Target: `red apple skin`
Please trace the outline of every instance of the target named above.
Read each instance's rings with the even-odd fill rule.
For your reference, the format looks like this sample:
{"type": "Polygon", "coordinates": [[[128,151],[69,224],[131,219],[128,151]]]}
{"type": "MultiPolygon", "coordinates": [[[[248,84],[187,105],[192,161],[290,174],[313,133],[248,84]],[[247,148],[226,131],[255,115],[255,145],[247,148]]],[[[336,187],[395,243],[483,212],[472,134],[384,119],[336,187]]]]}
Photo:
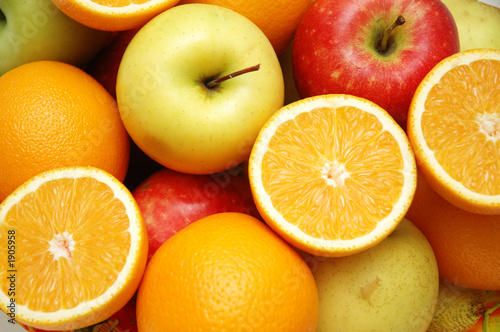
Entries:
{"type": "Polygon", "coordinates": [[[318,0],[303,17],[296,31],[293,46],[293,69],[297,88],[302,98],[323,94],[351,94],[371,100],[386,110],[405,130],[408,110],[413,95],[418,85],[427,73],[441,60],[460,51],[457,27],[450,11],[440,0],[318,0]],[[395,21],[398,15],[402,15],[406,22],[394,30],[389,41],[386,54],[382,54],[375,49],[387,27],[395,21]]]}
{"type": "Polygon", "coordinates": [[[105,87],[108,92],[116,99],[116,83],[119,66],[124,53],[128,45],[140,28],[136,28],[136,29],[121,31],[115,33],[109,43],[89,62],[85,68],[85,71],[92,76],[105,87]]]}
{"type": "Polygon", "coordinates": [[[151,175],[131,192],[137,202],[145,223],[149,239],[149,250],[148,257],[150,258],[163,243],[173,235],[191,223],[209,215],[221,212],[239,212],[248,214],[261,219],[253,200],[248,180],[243,177],[237,169],[231,169],[224,172],[208,175],[200,175],[180,173],[166,168],[162,168],[151,175]]]}

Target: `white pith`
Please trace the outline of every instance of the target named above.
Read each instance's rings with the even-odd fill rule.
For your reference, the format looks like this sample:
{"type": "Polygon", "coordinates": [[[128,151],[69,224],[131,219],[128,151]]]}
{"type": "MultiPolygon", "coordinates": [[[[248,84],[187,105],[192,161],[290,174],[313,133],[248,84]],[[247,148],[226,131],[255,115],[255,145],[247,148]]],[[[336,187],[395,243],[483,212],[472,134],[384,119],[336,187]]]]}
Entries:
{"type": "Polygon", "coordinates": [[[61,233],[55,234],[54,235],[53,239],[49,241],[49,251],[53,254],[54,258],[52,259],[57,260],[62,257],[67,259],[71,259],[73,250],[74,250],[75,242],[73,239],[72,235],[65,231],[61,233]]]}
{"type": "Polygon", "coordinates": [[[344,186],[345,179],[349,178],[349,172],[346,172],[345,165],[335,161],[333,162],[328,162],[324,167],[322,173],[322,178],[324,178],[329,185],[336,186],[344,186]]]}
{"type": "Polygon", "coordinates": [[[144,4],[136,4],[132,3],[128,5],[121,7],[110,7],[106,6],[96,3],[91,0],[77,0],[76,3],[83,7],[89,8],[93,11],[98,12],[110,14],[127,14],[131,12],[144,11],[150,8],[155,7],[159,4],[166,2],[165,0],[152,0],[144,4]]]}
{"type": "Polygon", "coordinates": [[[500,114],[495,114],[488,113],[478,116],[477,121],[480,125],[481,130],[485,133],[488,138],[494,141],[498,141],[500,138],[500,114]]]}

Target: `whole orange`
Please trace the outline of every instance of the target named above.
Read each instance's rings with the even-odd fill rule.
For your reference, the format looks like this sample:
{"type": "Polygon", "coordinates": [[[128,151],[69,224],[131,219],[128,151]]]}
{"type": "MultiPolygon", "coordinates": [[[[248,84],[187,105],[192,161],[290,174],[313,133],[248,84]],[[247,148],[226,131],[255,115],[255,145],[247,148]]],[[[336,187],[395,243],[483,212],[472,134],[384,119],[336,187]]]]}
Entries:
{"type": "Polygon", "coordinates": [[[103,169],[115,176],[118,180],[123,181],[127,171],[129,156],[129,138],[119,115],[116,102],[110,94],[94,79],[79,68],[61,62],[49,61],[36,61],[13,69],[0,77],[0,201],[4,200],[6,196],[23,183],[38,173],[55,168],[69,166],[93,166],[103,169]]]}
{"type": "Polygon", "coordinates": [[[430,243],[437,259],[440,276],[451,283],[471,289],[500,290],[500,215],[484,215],[471,213],[454,206],[435,192],[419,171],[417,178],[417,187],[415,195],[406,217],[418,227],[430,243]]]}
{"type": "Polygon", "coordinates": [[[138,328],[140,332],[197,331],[241,331],[298,332],[315,331],[318,318],[318,295],[313,275],[304,260],[266,225],[253,217],[240,213],[226,212],[209,216],[194,222],[171,237],[156,251],[148,265],[137,294],[137,312],[138,328]]]}
{"type": "Polygon", "coordinates": [[[315,1],[313,0],[261,0],[257,1],[235,0],[181,0],[178,5],[190,3],[203,3],[216,5],[231,9],[248,18],[263,31],[270,41],[278,55],[284,52],[291,41],[298,25],[303,15],[315,1]]]}

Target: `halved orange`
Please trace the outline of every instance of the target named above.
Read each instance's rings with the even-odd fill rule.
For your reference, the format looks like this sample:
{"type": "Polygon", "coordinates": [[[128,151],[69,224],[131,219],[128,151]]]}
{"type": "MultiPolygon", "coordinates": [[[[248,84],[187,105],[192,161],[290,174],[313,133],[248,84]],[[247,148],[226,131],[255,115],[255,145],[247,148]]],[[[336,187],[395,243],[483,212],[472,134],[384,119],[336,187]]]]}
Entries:
{"type": "Polygon", "coordinates": [[[500,50],[486,49],[474,49],[461,52],[444,59],[433,68],[422,81],[416,91],[410,107],[407,127],[409,139],[413,148],[420,169],[433,189],[453,205],[470,212],[482,214],[500,214],[500,50]]]}
{"type": "Polygon", "coordinates": [[[283,107],[272,116],[262,129],[253,147],[249,161],[249,179],[256,204],[266,223],[291,244],[302,250],[316,255],[331,256],[345,256],[362,251],[377,244],[393,231],[403,218],[412,200],[416,187],[416,164],[410,145],[404,132],[387,112],[372,102],[364,99],[348,95],[321,95],[300,100],[283,107]]]}
{"type": "Polygon", "coordinates": [[[35,176],[19,187],[0,204],[0,253],[3,258],[0,262],[0,309],[8,314],[13,313],[17,321],[33,327],[50,330],[72,330],[92,325],[104,320],[116,312],[130,300],[138,286],[145,268],[148,247],[146,230],[136,202],[125,186],[110,174],[98,168],[86,167],[68,167],[48,171],[35,176]]]}
{"type": "Polygon", "coordinates": [[[120,31],[133,29],[142,26],[155,16],[177,4],[180,0],[52,0],[55,5],[63,12],[70,17],[80,23],[95,29],[107,31],[120,31]]]}

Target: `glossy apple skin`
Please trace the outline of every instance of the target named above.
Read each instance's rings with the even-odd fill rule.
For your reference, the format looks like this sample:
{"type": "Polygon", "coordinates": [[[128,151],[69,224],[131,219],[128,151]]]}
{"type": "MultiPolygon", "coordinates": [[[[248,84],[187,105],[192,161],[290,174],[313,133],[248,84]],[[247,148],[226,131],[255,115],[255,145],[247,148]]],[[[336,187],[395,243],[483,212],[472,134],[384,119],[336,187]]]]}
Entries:
{"type": "Polygon", "coordinates": [[[303,17],[296,31],[293,47],[293,61],[294,75],[299,93],[302,98],[321,94],[334,93],[351,94],[371,100],[389,112],[400,125],[405,129],[408,109],[415,90],[427,72],[441,60],[459,51],[459,39],[456,24],[448,8],[438,0],[318,0],[303,17]],[[394,30],[386,53],[382,54],[377,51],[375,46],[388,26],[394,22],[399,14],[407,21],[394,30]]]}
{"type": "Polygon", "coordinates": [[[105,87],[108,92],[116,99],[116,85],[117,75],[121,60],[128,45],[140,28],[116,32],[113,36],[108,44],[89,62],[85,68],[85,71],[92,76],[105,87]]]}
{"type": "Polygon", "coordinates": [[[9,70],[26,63],[41,60],[51,60],[64,62],[81,67],[90,61],[104,46],[111,36],[110,32],[96,30],[83,25],[73,20],[60,11],[50,0],[0,0],[0,28],[0,76],[9,70]]]}
{"type": "Polygon", "coordinates": [[[149,240],[149,250],[148,257],[150,258],[154,253],[166,240],[186,226],[195,221],[211,214],[222,212],[239,212],[248,214],[260,219],[260,216],[256,209],[247,179],[241,176],[237,168],[211,175],[196,175],[177,172],[166,168],[162,168],[154,173],[140,184],[132,193],[137,202],[145,222],[149,240]]]}
{"type": "Polygon", "coordinates": [[[210,174],[220,172],[235,166],[248,159],[251,148],[262,126],[284,104],[284,82],[279,60],[269,40],[257,26],[242,15],[220,6],[200,4],[186,4],[171,8],[157,16],[141,28],[130,42],[123,56],[118,72],[116,90],[118,105],[125,127],[136,144],[151,158],[166,167],[180,172],[196,174],[210,174]],[[210,89],[204,83],[215,77],[221,77],[259,64],[261,69],[229,79],[210,89]]]}

